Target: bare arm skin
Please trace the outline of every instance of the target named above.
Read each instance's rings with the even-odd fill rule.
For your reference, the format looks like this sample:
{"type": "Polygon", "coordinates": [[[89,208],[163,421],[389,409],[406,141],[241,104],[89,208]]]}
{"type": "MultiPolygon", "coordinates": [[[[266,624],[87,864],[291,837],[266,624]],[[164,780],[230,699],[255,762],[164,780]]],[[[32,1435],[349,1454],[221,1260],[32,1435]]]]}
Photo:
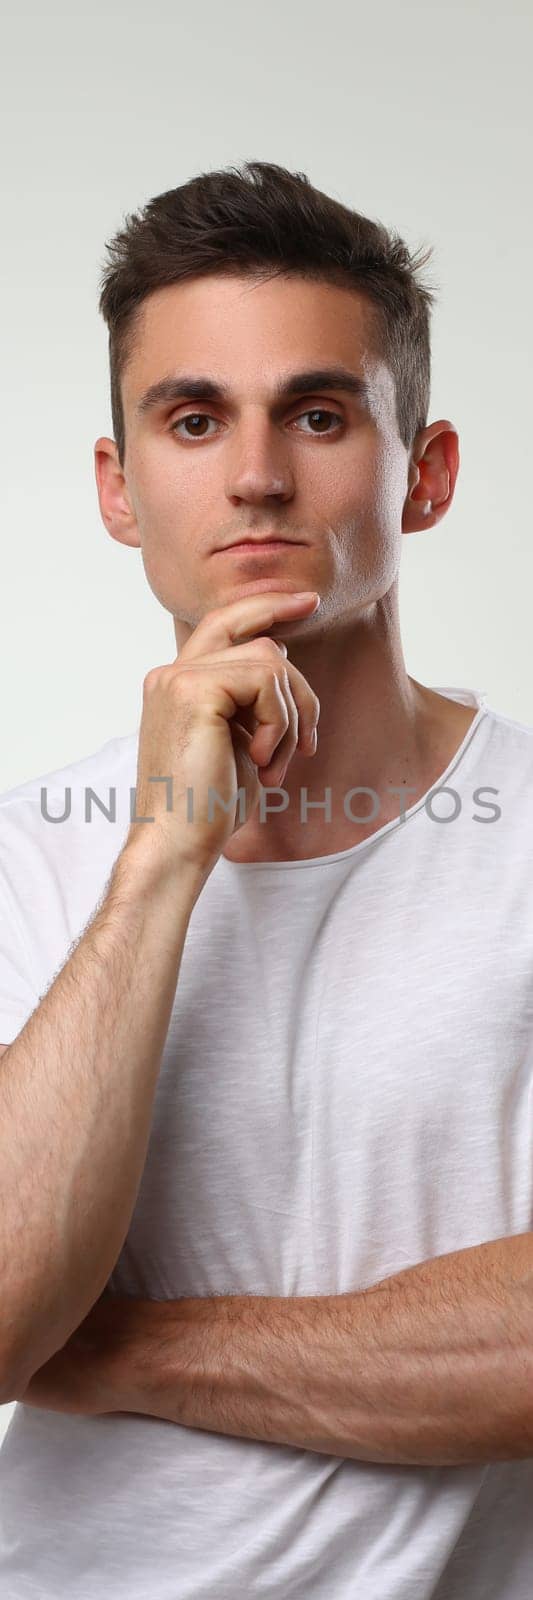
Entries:
{"type": "Polygon", "coordinates": [[[237,791],[241,787],[253,810],[262,785],[278,781],[298,746],[311,756],[320,702],[272,637],[256,637],[260,630],[314,612],[319,597],[270,592],[249,595],[204,616],[175,660],[146,674],[138,753],[136,816],[101,902],[72,954],[15,1040],[4,1050],[0,1072],[0,1401],[6,1397],[62,1347],[101,1294],[126,1238],[146,1157],[154,1094],[174,999],[189,920],[199,893],[237,824],[237,791]],[[210,788],[230,807],[211,807],[210,788]],[[187,792],[195,799],[192,825],[188,817],[187,792]],[[169,806],[168,777],[174,788],[169,806]]]}
{"type": "Polygon", "coordinates": [[[221,1434],[279,1444],[355,1460],[406,1465],[453,1466],[520,1459],[533,1456],[533,1357],[532,1320],[533,1232],[490,1241],[418,1263],[362,1291],[323,1297],[224,1296],[156,1301],[117,1296],[107,1290],[69,1342],[13,1398],[41,1408],[84,1415],[139,1414],[221,1434]]]}
{"type": "Polygon", "coordinates": [[[144,1165],[154,1093],[177,982],[183,946],[198,886],[189,866],[176,882],[133,853],[118,858],[106,898],[46,995],[3,1056],[0,1069],[0,1286],[0,1398],[5,1398],[18,1371],[33,1370],[61,1347],[103,1290],[126,1237],[144,1165]]]}

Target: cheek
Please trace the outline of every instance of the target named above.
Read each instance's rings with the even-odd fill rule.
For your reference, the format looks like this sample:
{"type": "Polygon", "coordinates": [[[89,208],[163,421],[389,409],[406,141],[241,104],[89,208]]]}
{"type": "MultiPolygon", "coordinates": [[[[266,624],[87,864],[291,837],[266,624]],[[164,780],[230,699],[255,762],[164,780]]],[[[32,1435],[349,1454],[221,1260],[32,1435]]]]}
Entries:
{"type": "MultiPolygon", "coordinates": [[[[157,459],[153,455],[138,464],[136,475],[137,521],[148,562],[173,571],[183,571],[184,578],[191,558],[206,545],[206,529],[220,525],[220,485],[212,483],[205,468],[201,472],[197,461],[176,459],[171,448],[160,450],[157,459]]],[[[191,450],[190,458],[196,453],[191,450]]]]}
{"type": "MultiPolygon", "coordinates": [[[[357,534],[361,561],[368,570],[381,567],[384,574],[392,574],[397,566],[401,547],[401,533],[402,513],[405,496],[405,471],[403,463],[398,461],[394,451],[390,452],[382,445],[368,452],[363,469],[360,462],[353,490],[352,503],[353,508],[352,527],[357,534]]],[[[349,499],[345,507],[345,521],[349,523],[350,503],[349,499]]]]}
{"type": "Polygon", "coordinates": [[[132,441],[129,469],[129,477],[134,496],[145,516],[162,515],[184,503],[190,490],[190,473],[180,457],[176,443],[167,434],[163,433],[146,442],[132,441]]]}
{"type": "Polygon", "coordinates": [[[396,577],[401,557],[401,521],[405,492],[405,463],[396,450],[395,443],[374,432],[368,434],[335,477],[328,502],[331,524],[336,531],[335,543],[338,566],[342,580],[350,584],[356,572],[358,581],[369,600],[385,593],[396,577]]]}
{"type": "Polygon", "coordinates": [[[133,501],[148,577],[153,567],[164,566],[171,558],[174,562],[179,559],[180,529],[186,537],[190,513],[191,499],[185,479],[173,472],[165,453],[161,452],[159,459],[155,460],[153,455],[144,457],[140,454],[136,461],[133,489],[133,501]]]}
{"type": "Polygon", "coordinates": [[[350,507],[359,519],[362,514],[367,522],[386,523],[403,501],[406,490],[405,453],[393,436],[369,424],[359,430],[343,444],[341,449],[332,450],[329,459],[325,449],[323,460],[317,450],[315,461],[306,473],[307,481],[313,492],[320,492],[322,500],[338,507],[345,516],[349,515],[350,507]]]}
{"type": "Polygon", "coordinates": [[[347,527],[351,524],[363,539],[379,536],[383,542],[398,531],[405,492],[403,477],[394,453],[389,453],[384,445],[373,438],[365,449],[351,455],[350,459],[339,465],[331,476],[331,485],[325,497],[331,509],[331,521],[347,527]]]}

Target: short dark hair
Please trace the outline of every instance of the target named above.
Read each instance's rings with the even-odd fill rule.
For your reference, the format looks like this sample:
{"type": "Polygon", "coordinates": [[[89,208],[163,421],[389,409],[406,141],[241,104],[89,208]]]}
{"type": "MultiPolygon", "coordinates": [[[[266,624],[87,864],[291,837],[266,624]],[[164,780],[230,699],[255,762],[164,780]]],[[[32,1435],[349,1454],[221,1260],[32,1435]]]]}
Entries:
{"type": "Polygon", "coordinates": [[[378,354],[389,365],[395,384],[398,432],[409,453],[417,432],[427,425],[431,381],[430,313],[434,289],[417,281],[416,274],[434,252],[412,254],[400,236],[315,188],[305,174],[272,163],[253,161],[200,175],[151,199],[140,212],[125,216],[125,225],[107,244],[100,285],[99,310],[108,326],[112,422],[121,468],[125,458],[125,425],[120,381],[134,350],[140,322],[139,307],[152,291],[190,278],[218,274],[262,276],[295,275],[358,290],[369,302],[370,326],[378,354]]]}

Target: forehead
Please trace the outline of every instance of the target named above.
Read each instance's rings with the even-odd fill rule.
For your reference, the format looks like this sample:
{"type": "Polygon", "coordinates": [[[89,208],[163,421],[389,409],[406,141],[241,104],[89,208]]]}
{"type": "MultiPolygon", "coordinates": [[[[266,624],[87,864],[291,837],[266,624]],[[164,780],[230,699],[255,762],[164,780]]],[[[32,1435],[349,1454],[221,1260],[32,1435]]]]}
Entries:
{"type": "Polygon", "coordinates": [[[231,389],[265,397],[284,374],[307,367],[344,365],[361,374],[382,399],[393,396],[392,377],[379,354],[374,308],[364,295],[344,287],[288,276],[265,279],[227,274],[190,279],[150,293],[139,308],[134,345],[122,379],[123,401],[128,410],[135,408],[146,388],[177,370],[210,374],[231,389]]]}

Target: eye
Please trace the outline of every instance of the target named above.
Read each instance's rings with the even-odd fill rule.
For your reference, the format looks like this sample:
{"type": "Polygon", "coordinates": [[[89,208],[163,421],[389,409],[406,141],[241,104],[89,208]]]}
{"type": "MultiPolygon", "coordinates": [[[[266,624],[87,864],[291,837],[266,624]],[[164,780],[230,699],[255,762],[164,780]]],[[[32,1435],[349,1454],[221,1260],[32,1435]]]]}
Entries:
{"type": "MultiPolygon", "coordinates": [[[[170,431],[176,432],[184,423],[214,420],[203,413],[191,413],[179,419],[171,425],[170,431]]],[[[204,434],[193,433],[192,438],[201,438],[207,436],[204,434]]]]}
{"type": "MultiPolygon", "coordinates": [[[[189,413],[172,423],[169,431],[177,433],[186,424],[199,424],[216,420],[205,413],[189,413]]],[[[312,409],[301,414],[302,417],[315,418],[324,418],[335,421],[341,427],[344,420],[341,416],[321,407],[312,409]]],[[[191,440],[209,437],[205,432],[194,432],[185,436],[191,440]]],[[[323,434],[325,430],[320,428],[317,436],[323,434]]],[[[328,428],[326,432],[336,431],[328,428]]]]}
{"type": "MultiPolygon", "coordinates": [[[[342,425],[343,418],[337,414],[323,408],[315,408],[300,415],[311,418],[320,418],[320,417],[336,421],[340,425],[342,425]]],[[[331,430],[327,429],[329,433],[331,430]]],[[[324,430],[320,430],[322,433],[324,430]]]]}

